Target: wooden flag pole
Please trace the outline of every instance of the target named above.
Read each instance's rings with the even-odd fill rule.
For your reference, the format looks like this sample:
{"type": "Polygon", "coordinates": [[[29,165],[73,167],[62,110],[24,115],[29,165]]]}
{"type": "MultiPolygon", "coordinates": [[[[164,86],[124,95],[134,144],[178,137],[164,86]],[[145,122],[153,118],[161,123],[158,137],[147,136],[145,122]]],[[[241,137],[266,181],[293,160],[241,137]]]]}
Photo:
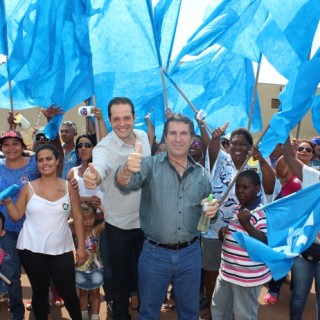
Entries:
{"type": "MultiPolygon", "coordinates": [[[[163,71],[164,73],[169,80],[174,86],[181,95],[197,115],[198,111],[196,107],[194,105],[188,98],[185,94],[177,84],[164,69],[163,71]]],[[[210,135],[212,134],[212,130],[211,129],[208,125],[204,120],[202,120],[206,128],[210,135]]]]}

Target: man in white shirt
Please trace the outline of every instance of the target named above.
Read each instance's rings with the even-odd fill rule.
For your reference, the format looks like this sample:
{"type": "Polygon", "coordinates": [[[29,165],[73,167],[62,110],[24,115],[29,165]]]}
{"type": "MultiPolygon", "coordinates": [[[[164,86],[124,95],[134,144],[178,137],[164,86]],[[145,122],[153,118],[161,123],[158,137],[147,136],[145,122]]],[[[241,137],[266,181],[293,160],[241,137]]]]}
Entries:
{"type": "Polygon", "coordinates": [[[104,195],[103,203],[105,210],[105,214],[107,241],[109,246],[113,277],[113,320],[120,320],[131,319],[128,313],[129,301],[129,290],[131,278],[131,270],[138,267],[132,265],[132,255],[135,253],[139,255],[141,251],[144,238],[143,234],[140,228],[139,213],[140,197],[140,191],[133,192],[129,195],[124,195],[115,187],[114,180],[114,176],[117,169],[120,165],[125,163],[129,154],[135,151],[137,143],[142,143],[142,155],[147,156],[151,154],[150,147],[147,134],[143,131],[133,129],[135,118],[135,112],[133,104],[128,98],[122,97],[115,97],[110,102],[108,106],[108,116],[113,130],[97,144],[93,151],[93,161],[83,176],[87,188],[94,188],[100,184],[104,195]]]}

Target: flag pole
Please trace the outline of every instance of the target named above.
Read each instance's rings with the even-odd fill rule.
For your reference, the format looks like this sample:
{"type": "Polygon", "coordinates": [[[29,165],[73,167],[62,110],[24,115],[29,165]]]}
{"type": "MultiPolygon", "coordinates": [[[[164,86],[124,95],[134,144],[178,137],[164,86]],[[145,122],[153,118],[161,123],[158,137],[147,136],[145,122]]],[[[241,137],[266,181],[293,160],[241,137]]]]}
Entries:
{"type": "Polygon", "coordinates": [[[251,101],[250,111],[248,125],[248,130],[250,131],[251,126],[252,122],[254,108],[256,99],[258,82],[260,73],[262,57],[262,53],[260,53],[260,55],[256,72],[254,88],[253,91],[251,101]]]}
{"type": "Polygon", "coordinates": [[[165,110],[168,110],[169,107],[168,100],[167,90],[165,82],[164,73],[164,69],[162,65],[160,68],[161,73],[161,77],[163,90],[163,95],[165,107],[165,110]]]}
{"type": "MultiPolygon", "coordinates": [[[[245,160],[238,171],[235,176],[231,182],[229,186],[223,195],[220,201],[219,200],[220,205],[221,205],[228,195],[234,184],[235,184],[236,180],[246,165],[248,161],[252,154],[252,151],[250,151],[247,156],[245,160]]],[[[261,135],[255,143],[254,146],[255,147],[257,148],[258,145],[269,128],[269,123],[266,128],[263,131],[261,135]]]]}
{"type": "MultiPolygon", "coordinates": [[[[164,69],[163,71],[165,75],[174,86],[181,95],[197,115],[198,111],[197,109],[194,105],[188,98],[185,94],[177,84],[170,76],[164,69]]],[[[212,134],[212,130],[211,129],[208,125],[204,120],[202,120],[204,124],[205,127],[209,133],[210,134],[212,134]]]]}

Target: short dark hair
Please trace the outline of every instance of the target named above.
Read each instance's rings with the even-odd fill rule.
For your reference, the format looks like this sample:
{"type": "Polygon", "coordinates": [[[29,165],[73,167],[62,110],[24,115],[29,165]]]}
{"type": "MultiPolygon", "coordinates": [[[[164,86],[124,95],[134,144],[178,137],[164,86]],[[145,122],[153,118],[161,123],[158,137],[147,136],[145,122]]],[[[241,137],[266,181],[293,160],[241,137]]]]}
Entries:
{"type": "Polygon", "coordinates": [[[166,137],[168,133],[168,127],[170,122],[181,122],[189,125],[190,133],[192,137],[195,136],[194,125],[193,121],[188,117],[180,113],[173,113],[172,117],[168,118],[164,124],[163,135],[164,136],[166,137]]]}
{"type": "Polygon", "coordinates": [[[55,146],[48,144],[44,144],[42,145],[41,145],[37,148],[36,153],[36,160],[38,160],[38,155],[40,151],[44,150],[48,150],[52,151],[56,159],[59,159],[59,155],[57,150],[55,146]]]}
{"type": "Polygon", "coordinates": [[[248,169],[250,170],[245,170],[240,173],[236,180],[236,184],[238,180],[242,178],[249,178],[253,185],[258,186],[262,185],[261,184],[260,176],[259,175],[256,171],[252,170],[248,169]]]}
{"type": "Polygon", "coordinates": [[[240,135],[240,134],[244,136],[251,147],[253,144],[253,138],[250,132],[245,128],[239,128],[233,131],[232,132],[230,136],[230,143],[232,139],[235,135],[240,135]]]}
{"type": "Polygon", "coordinates": [[[125,97],[113,97],[115,98],[111,99],[108,105],[108,116],[110,120],[111,118],[111,107],[114,105],[125,104],[129,104],[131,108],[131,112],[134,117],[135,113],[135,109],[133,103],[129,98],[125,97]]]}
{"type": "Polygon", "coordinates": [[[77,133],[77,128],[76,124],[72,121],[69,120],[67,121],[62,122],[60,127],[63,126],[67,126],[72,127],[75,133],[77,133]]]}

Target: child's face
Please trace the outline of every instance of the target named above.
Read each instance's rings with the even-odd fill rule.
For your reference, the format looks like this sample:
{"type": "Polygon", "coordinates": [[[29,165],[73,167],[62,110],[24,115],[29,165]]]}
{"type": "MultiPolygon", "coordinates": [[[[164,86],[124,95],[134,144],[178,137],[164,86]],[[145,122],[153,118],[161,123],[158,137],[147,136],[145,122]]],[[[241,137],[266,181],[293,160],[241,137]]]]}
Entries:
{"type": "Polygon", "coordinates": [[[87,211],[89,212],[84,212],[83,218],[85,229],[85,230],[90,231],[93,229],[95,221],[95,216],[93,212],[91,211],[87,211]]]}
{"type": "Polygon", "coordinates": [[[237,179],[236,183],[235,192],[238,199],[240,203],[245,205],[250,203],[250,202],[256,198],[257,194],[260,190],[260,186],[257,186],[253,184],[250,178],[246,177],[242,177],[237,179]]]}

